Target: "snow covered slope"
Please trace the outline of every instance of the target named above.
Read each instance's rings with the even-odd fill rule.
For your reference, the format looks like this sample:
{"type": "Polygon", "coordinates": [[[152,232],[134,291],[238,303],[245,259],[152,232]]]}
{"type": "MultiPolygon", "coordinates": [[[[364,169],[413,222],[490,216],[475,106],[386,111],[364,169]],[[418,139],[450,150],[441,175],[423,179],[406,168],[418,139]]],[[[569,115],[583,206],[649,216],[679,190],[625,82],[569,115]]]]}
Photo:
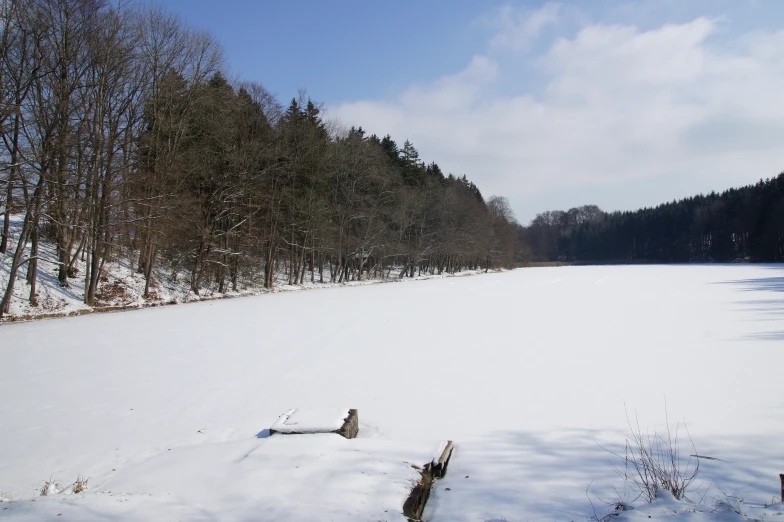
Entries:
{"type": "MultiPolygon", "coordinates": [[[[18,271],[8,315],[4,316],[0,321],[9,322],[87,314],[96,311],[103,312],[192,302],[306,289],[322,289],[350,286],[360,286],[383,282],[407,282],[414,280],[467,276],[484,273],[484,270],[463,270],[454,274],[430,275],[420,275],[413,278],[369,279],[367,275],[360,281],[312,283],[308,279],[301,285],[287,285],[287,275],[282,271],[277,274],[277,283],[273,289],[265,289],[261,280],[239,280],[238,288],[220,293],[216,285],[203,284],[199,296],[191,290],[187,274],[180,273],[174,281],[170,270],[156,266],[149,297],[144,297],[145,280],[143,275],[132,269],[126,260],[106,262],[96,295],[96,307],[84,304],[85,285],[84,276],[85,266],[84,259],[76,259],[74,264],[76,276],[68,279],[68,288],[61,287],[57,278],[58,264],[55,244],[44,240],[40,245],[36,287],[37,305],[32,305],[29,300],[31,288],[26,282],[27,264],[23,265],[18,271]]],[[[0,301],[7,286],[17,237],[22,227],[22,216],[14,216],[11,221],[11,240],[6,254],[0,254],[0,301]]],[[[31,248],[28,244],[25,255],[29,257],[31,248]]]]}
{"type": "MultiPolygon", "coordinates": [[[[769,503],[778,492],[778,473],[784,472],[779,440],[784,429],[781,372],[784,362],[784,266],[618,266],[526,269],[478,277],[437,279],[407,284],[289,293],[0,326],[0,494],[29,503],[49,477],[68,485],[80,474],[91,478],[84,501],[122,506],[169,502],[160,492],[168,490],[178,503],[227,520],[243,519],[233,508],[231,493],[264,484],[241,484],[230,472],[215,478],[205,499],[198,488],[162,484],[155,477],[171,476],[167,452],[213,451],[225,444],[225,458],[259,442],[256,436],[290,408],[357,407],[360,417],[360,439],[412,441],[452,439],[457,444],[447,477],[438,483],[425,514],[429,521],[526,520],[577,520],[593,514],[585,488],[600,513],[622,485],[609,466],[612,459],[597,443],[610,447],[622,443],[627,411],[638,414],[642,428],[662,427],[666,405],[670,422],[685,418],[698,451],[724,460],[704,462],[697,498],[735,494],[748,502],[769,503]],[[111,486],[114,476],[156,461],[162,465],[144,468],[156,485],[153,497],[142,497],[136,485],[126,484],[126,492],[111,486]],[[108,491],[128,499],[119,503],[108,491]]],[[[268,520],[303,520],[305,515],[285,517],[270,499],[268,520]]],[[[63,494],[35,501],[64,503],[63,494]]],[[[138,517],[142,511],[126,510],[125,518],[138,517]]]]}

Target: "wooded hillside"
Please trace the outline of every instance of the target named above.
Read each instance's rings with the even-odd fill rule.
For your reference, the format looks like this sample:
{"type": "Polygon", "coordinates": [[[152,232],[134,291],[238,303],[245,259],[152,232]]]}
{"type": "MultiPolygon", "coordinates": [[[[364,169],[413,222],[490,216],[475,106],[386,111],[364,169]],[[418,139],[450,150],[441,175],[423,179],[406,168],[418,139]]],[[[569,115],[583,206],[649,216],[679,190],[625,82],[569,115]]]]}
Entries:
{"type": "Polygon", "coordinates": [[[10,272],[0,311],[7,312],[15,282],[21,276],[30,284],[30,301],[36,302],[37,248],[43,239],[56,243],[59,285],[69,286],[69,279],[84,278],[84,303],[94,305],[104,263],[121,260],[146,277],[145,296],[159,277],[186,278],[192,291],[236,289],[243,281],[271,287],[282,270],[290,282],[356,280],[371,276],[412,276],[422,270],[437,272],[513,265],[519,250],[513,215],[505,198],[485,198],[465,176],[445,175],[436,163],[424,164],[410,141],[400,146],[390,137],[369,136],[360,128],[342,129],[323,119],[321,106],[302,93],[283,106],[260,83],[228,81],[222,47],[208,34],[189,27],[164,9],[120,4],[115,8],[100,0],[8,0],[0,4],[0,133],[0,208],[3,214],[0,255],[10,256],[10,272]],[[24,216],[13,250],[9,241],[13,216],[24,216]]]}

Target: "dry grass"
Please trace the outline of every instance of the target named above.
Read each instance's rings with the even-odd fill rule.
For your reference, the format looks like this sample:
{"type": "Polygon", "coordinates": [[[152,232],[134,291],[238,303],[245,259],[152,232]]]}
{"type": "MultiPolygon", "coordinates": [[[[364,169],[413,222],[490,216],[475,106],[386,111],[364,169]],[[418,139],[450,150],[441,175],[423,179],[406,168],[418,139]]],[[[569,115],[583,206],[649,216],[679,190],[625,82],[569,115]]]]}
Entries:
{"type": "Polygon", "coordinates": [[[725,493],[723,498],[717,498],[715,501],[715,507],[712,512],[717,513],[731,512],[745,517],[744,509],[743,507],[744,501],[742,497],[731,495],[725,493]]]}
{"type": "Polygon", "coordinates": [[[40,496],[49,496],[58,494],[63,488],[61,483],[54,478],[50,477],[49,479],[45,481],[43,485],[40,489],[40,496]]]}
{"type": "Polygon", "coordinates": [[[75,494],[82,493],[88,489],[88,485],[89,477],[85,477],[79,474],[73,486],[72,491],[75,494]]]}
{"type": "Polygon", "coordinates": [[[122,304],[128,300],[127,289],[121,282],[116,282],[109,284],[101,284],[96,294],[96,300],[99,306],[111,303],[122,304]]]}

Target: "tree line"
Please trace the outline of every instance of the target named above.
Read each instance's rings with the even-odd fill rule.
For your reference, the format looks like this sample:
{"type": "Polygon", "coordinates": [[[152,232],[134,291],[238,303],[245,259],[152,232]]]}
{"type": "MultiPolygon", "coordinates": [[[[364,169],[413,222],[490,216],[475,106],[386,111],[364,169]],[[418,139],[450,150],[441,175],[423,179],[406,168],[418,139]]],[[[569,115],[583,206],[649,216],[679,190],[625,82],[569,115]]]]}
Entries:
{"type": "Polygon", "coordinates": [[[211,34],[194,29],[161,8],[119,3],[113,7],[101,0],[5,0],[0,3],[0,208],[2,212],[0,255],[7,256],[10,273],[0,306],[0,316],[8,311],[15,284],[22,277],[30,286],[29,300],[35,305],[39,247],[44,240],[56,245],[57,281],[66,288],[77,277],[84,281],[84,303],[94,305],[107,262],[123,262],[145,277],[145,298],[154,295],[158,277],[180,278],[196,295],[206,289],[222,292],[247,284],[272,287],[282,275],[288,283],[349,281],[372,277],[397,277],[514,265],[521,255],[517,226],[506,198],[485,198],[468,178],[444,174],[436,163],[424,164],[412,142],[399,145],[389,136],[368,135],[362,128],[343,129],[324,119],[321,106],[301,93],[284,106],[259,83],[227,80],[223,50],[211,34]],[[11,219],[22,219],[12,231],[11,219]]]}
{"type": "Polygon", "coordinates": [[[784,173],[755,184],[722,192],[696,196],[636,211],[606,213],[591,205],[565,211],[552,211],[539,214],[529,225],[518,229],[519,239],[530,247],[534,261],[618,262],[653,262],[658,263],[751,261],[756,262],[784,262],[784,173]]]}

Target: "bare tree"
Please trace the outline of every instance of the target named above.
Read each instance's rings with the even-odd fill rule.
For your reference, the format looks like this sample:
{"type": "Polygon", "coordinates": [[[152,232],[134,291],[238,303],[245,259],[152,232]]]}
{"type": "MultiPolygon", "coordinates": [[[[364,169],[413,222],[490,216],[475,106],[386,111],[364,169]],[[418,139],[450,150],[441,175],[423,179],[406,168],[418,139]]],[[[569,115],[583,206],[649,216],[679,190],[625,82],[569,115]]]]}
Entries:
{"type": "Polygon", "coordinates": [[[84,303],[97,307],[106,264],[124,259],[145,279],[144,297],[151,297],[157,280],[168,270],[174,280],[184,274],[192,292],[238,290],[242,280],[272,288],[281,273],[293,284],[321,281],[340,282],[389,275],[393,267],[401,268],[400,276],[511,264],[515,250],[514,216],[505,198],[484,199],[468,178],[445,177],[436,164],[425,165],[410,140],[399,149],[391,137],[366,136],[361,127],[343,131],[323,119],[322,107],[301,91],[286,110],[259,84],[226,81],[221,47],[210,34],[190,28],[163,8],[97,0],[6,0],[0,3],[0,203],[3,216],[0,256],[12,247],[11,213],[21,215],[0,314],[8,313],[19,271],[26,266],[30,303],[36,304],[40,243],[47,240],[55,245],[58,283],[65,288],[79,275],[84,280],[84,303]]]}
{"type": "Polygon", "coordinates": [[[141,57],[148,84],[145,100],[144,121],[145,127],[139,152],[138,174],[134,181],[135,205],[138,215],[139,270],[144,273],[146,281],[144,295],[148,296],[151,288],[154,264],[163,242],[173,236],[166,231],[176,224],[171,200],[179,189],[181,171],[178,165],[184,141],[188,139],[189,118],[194,106],[199,86],[223,66],[222,49],[208,33],[187,30],[178,18],[154,7],[143,15],[137,29],[143,37],[141,44],[141,57]]]}

